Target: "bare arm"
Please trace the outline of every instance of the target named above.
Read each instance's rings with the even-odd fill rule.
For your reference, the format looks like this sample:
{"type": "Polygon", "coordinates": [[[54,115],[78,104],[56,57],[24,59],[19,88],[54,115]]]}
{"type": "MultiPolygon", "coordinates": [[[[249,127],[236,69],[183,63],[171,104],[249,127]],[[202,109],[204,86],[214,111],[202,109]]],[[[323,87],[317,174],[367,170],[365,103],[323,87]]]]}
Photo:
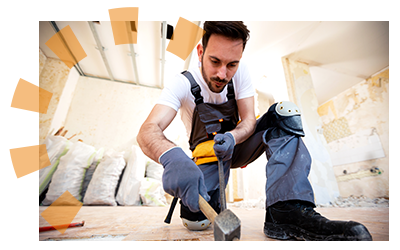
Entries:
{"type": "Polygon", "coordinates": [[[137,139],[138,143],[145,155],[146,155],[150,158],[156,162],[158,162],[159,156],[166,151],[171,148],[176,146],[175,144],[166,138],[163,132],[169,125],[177,114],[175,110],[170,107],[164,105],[156,104],[153,109],[141,127],[138,134],[137,139]]]}
{"type": "Polygon", "coordinates": [[[241,121],[238,125],[234,130],[230,131],[233,136],[234,136],[236,143],[237,144],[241,143],[251,136],[253,133],[255,129],[256,121],[254,107],[254,97],[250,97],[238,100],[237,101],[237,102],[239,113],[241,120],[241,121]]]}

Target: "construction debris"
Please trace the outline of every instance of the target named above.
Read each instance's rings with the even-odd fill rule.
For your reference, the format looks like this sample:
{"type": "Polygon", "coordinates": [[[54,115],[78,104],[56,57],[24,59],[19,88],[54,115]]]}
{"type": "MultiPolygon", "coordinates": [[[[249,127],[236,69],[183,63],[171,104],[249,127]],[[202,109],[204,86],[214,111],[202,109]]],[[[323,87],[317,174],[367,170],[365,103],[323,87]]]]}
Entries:
{"type": "Polygon", "coordinates": [[[352,195],[346,198],[340,197],[338,197],[334,202],[330,202],[329,204],[321,204],[317,206],[319,207],[389,207],[389,199],[387,198],[368,198],[362,195],[360,196],[354,196],[352,195]]]}
{"type": "MultiPolygon", "coordinates": [[[[368,198],[362,195],[360,196],[354,196],[352,195],[346,198],[342,197],[336,198],[334,202],[331,202],[327,204],[317,204],[317,207],[338,207],[342,208],[347,207],[389,207],[389,198],[368,198]]],[[[256,208],[261,209],[265,209],[265,198],[261,198],[257,199],[253,199],[240,201],[238,202],[230,203],[230,206],[247,209],[252,209],[256,208]]]]}
{"type": "Polygon", "coordinates": [[[60,135],[64,128],[64,126],[60,128],[54,135],[55,136],[60,135]]]}
{"type": "Polygon", "coordinates": [[[254,199],[244,200],[237,202],[232,203],[230,204],[231,206],[240,208],[249,209],[257,208],[261,209],[265,209],[265,198],[260,198],[258,199],[254,199]]]}

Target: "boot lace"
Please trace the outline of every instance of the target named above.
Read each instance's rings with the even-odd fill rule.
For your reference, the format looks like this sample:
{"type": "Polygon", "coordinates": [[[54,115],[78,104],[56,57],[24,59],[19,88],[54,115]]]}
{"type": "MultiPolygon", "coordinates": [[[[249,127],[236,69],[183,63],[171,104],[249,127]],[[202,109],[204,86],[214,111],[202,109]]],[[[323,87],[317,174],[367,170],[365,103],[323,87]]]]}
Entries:
{"type": "Polygon", "coordinates": [[[301,212],[305,215],[313,218],[316,217],[321,217],[321,214],[317,212],[311,207],[303,205],[301,205],[301,212]]]}

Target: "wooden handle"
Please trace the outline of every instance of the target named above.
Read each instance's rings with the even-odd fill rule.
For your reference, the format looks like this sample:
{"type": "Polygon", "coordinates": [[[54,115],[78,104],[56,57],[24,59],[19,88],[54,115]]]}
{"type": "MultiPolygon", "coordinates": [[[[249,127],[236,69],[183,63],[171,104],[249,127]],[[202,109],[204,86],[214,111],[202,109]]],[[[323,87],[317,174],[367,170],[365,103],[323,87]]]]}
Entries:
{"type": "Polygon", "coordinates": [[[199,203],[200,209],[207,218],[211,223],[214,223],[215,218],[218,214],[215,211],[204,198],[200,195],[199,196],[199,203]]]}

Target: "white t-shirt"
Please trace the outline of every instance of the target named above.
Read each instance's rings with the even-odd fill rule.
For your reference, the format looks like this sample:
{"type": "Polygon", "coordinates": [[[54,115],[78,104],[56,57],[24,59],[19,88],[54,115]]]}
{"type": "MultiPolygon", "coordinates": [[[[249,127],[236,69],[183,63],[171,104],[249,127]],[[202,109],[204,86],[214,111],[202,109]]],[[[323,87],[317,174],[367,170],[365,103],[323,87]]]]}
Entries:
{"type": "MultiPolygon", "coordinates": [[[[180,115],[186,129],[188,137],[190,137],[192,122],[192,117],[195,106],[194,97],[191,92],[191,86],[189,80],[182,74],[178,74],[173,79],[173,80],[167,83],[164,88],[157,103],[168,106],[177,111],[180,109],[180,115]]],[[[238,69],[233,78],[233,82],[235,95],[235,99],[237,100],[250,97],[255,95],[255,91],[251,81],[249,70],[243,62],[240,62],[238,69]]],[[[193,77],[201,89],[201,94],[205,103],[221,104],[227,101],[227,87],[220,93],[215,93],[210,90],[203,78],[199,66],[188,70],[193,76],[193,77]]]]}

